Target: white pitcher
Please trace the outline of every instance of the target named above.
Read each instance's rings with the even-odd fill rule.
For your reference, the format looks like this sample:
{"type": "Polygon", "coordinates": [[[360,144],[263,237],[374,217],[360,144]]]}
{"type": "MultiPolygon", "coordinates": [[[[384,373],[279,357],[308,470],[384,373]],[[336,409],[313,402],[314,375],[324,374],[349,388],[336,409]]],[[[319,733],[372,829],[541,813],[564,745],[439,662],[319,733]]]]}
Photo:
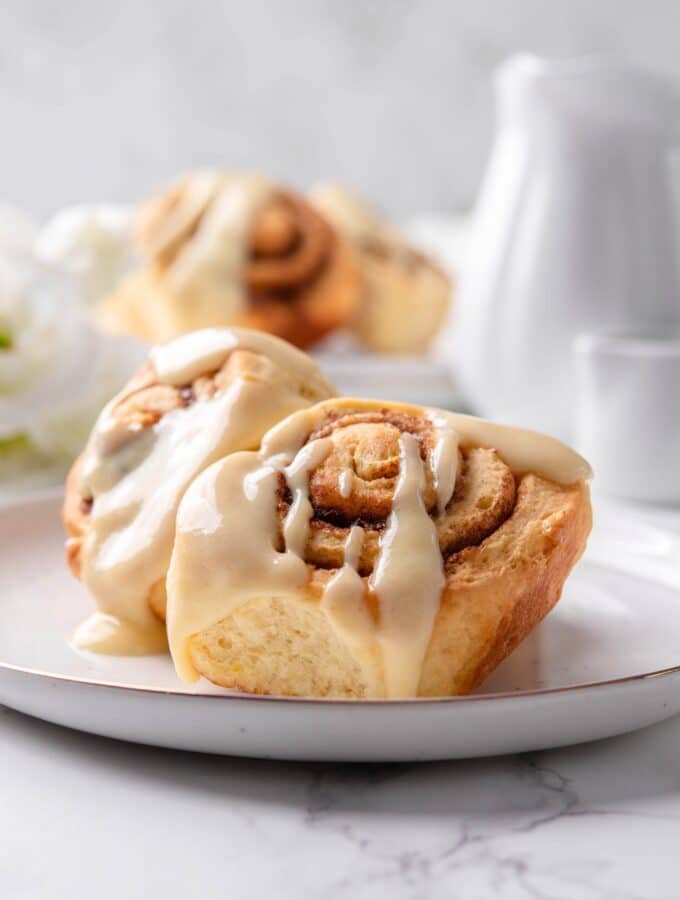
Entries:
{"type": "Polygon", "coordinates": [[[658,78],[623,62],[599,58],[555,62],[520,55],[505,63],[496,74],[497,134],[475,214],[471,254],[462,279],[454,328],[453,367],[467,399],[480,414],[502,421],[534,427],[567,439],[571,437],[574,379],[571,349],[575,336],[602,328],[641,329],[675,327],[680,323],[678,230],[676,217],[680,100],[673,90],[658,78]]]}

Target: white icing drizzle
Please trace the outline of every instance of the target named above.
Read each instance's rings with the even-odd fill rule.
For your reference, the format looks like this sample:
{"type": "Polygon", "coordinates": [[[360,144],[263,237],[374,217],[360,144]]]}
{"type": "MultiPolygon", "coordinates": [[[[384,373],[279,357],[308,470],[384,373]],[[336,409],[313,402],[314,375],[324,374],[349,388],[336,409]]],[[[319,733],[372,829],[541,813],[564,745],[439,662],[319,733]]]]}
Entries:
{"type": "Polygon", "coordinates": [[[563,485],[569,485],[581,481],[589,481],[592,477],[592,470],[588,462],[568,446],[556,439],[538,432],[490,422],[476,417],[460,414],[439,412],[447,418],[454,429],[462,446],[476,446],[496,449],[505,462],[516,476],[531,472],[563,485]]]}
{"type": "Polygon", "coordinates": [[[82,578],[106,619],[97,616],[78,632],[78,645],[102,652],[121,653],[131,628],[138,635],[129,641],[129,653],[143,652],[140,634],[149,633],[149,647],[157,648],[159,624],[148,607],[148,596],[153,585],[165,576],[170,560],[175,531],[175,516],[180,499],[197,474],[220,457],[237,450],[255,448],[268,428],[281,418],[310,404],[309,395],[321,397],[333,393],[310,358],[281,340],[243,329],[211,329],[182,337],[152,352],[152,362],[162,383],[180,385],[219,368],[237,347],[260,353],[275,365],[269,379],[236,378],[224,392],[165,414],[153,427],[141,430],[117,423],[110,414],[119,397],[106,407],[95,426],[84,456],[81,479],[83,493],[95,497],[83,551],[82,578]],[[118,621],[120,635],[113,637],[114,621],[118,621]]]}
{"type": "Polygon", "coordinates": [[[358,570],[364,535],[363,527],[355,525],[350,530],[345,541],[343,565],[326,584],[321,601],[321,606],[337,635],[342,639],[363,672],[365,683],[369,688],[369,695],[382,680],[382,660],[380,651],[376,652],[376,634],[377,624],[366,601],[366,585],[358,570]]]}
{"type": "Polygon", "coordinates": [[[284,539],[287,550],[303,558],[308,537],[309,523],[313,511],[308,492],[308,482],[309,472],[317,467],[329,453],[332,445],[330,439],[326,438],[312,441],[300,450],[293,461],[284,471],[288,486],[293,495],[293,500],[283,526],[284,539]]]}
{"type": "Polygon", "coordinates": [[[207,328],[180,336],[170,342],[153,347],[148,354],[158,379],[162,383],[179,386],[189,383],[203,373],[216,370],[222,363],[226,357],[238,344],[238,332],[234,329],[207,328]]]}
{"type": "Polygon", "coordinates": [[[379,600],[380,616],[378,639],[383,651],[386,693],[389,698],[416,696],[423,662],[439,607],[444,580],[443,565],[436,528],[425,507],[423,500],[425,479],[418,441],[414,436],[407,433],[400,436],[401,467],[387,527],[381,539],[379,555],[369,583],[379,600]]]}
{"type": "Polygon", "coordinates": [[[339,479],[339,489],[340,495],[344,498],[350,498],[352,491],[352,472],[349,468],[345,468],[340,472],[339,479]]]}
{"type": "Polygon", "coordinates": [[[435,489],[437,496],[437,506],[438,514],[442,515],[453,495],[456,483],[458,460],[458,436],[455,429],[447,417],[434,411],[429,411],[428,416],[433,426],[436,438],[433,452],[430,459],[435,489]]]}
{"type": "Polygon", "coordinates": [[[253,218],[275,193],[275,186],[264,177],[253,175],[223,175],[212,200],[200,220],[198,230],[183,244],[166,274],[173,294],[173,302],[170,314],[174,321],[175,333],[210,325],[230,323],[236,313],[248,304],[248,289],[243,273],[248,260],[248,241],[253,218]]]}
{"type": "Polygon", "coordinates": [[[325,588],[321,604],[333,625],[350,643],[363,647],[366,641],[374,640],[376,625],[365,602],[365,584],[358,572],[359,561],[364,538],[364,529],[356,525],[350,529],[344,545],[344,564],[329,581],[325,588]]]}
{"type": "Polygon", "coordinates": [[[364,540],[364,529],[359,525],[353,525],[345,541],[344,553],[345,555],[343,567],[337,571],[326,586],[321,604],[335,625],[343,628],[346,633],[352,635],[356,632],[357,620],[361,622],[361,630],[371,634],[375,630],[364,601],[365,587],[358,570],[361,550],[364,540]]]}
{"type": "Polygon", "coordinates": [[[344,547],[344,565],[353,571],[357,572],[364,539],[364,530],[361,526],[355,525],[349,531],[344,547]]]}

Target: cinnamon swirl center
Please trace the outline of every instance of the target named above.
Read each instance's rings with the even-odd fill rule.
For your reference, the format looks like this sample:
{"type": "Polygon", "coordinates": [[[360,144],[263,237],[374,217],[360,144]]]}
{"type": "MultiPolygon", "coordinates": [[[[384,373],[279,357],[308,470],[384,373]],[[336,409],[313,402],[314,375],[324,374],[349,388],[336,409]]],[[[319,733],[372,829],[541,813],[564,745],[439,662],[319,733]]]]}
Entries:
{"type": "Polygon", "coordinates": [[[246,280],[256,299],[264,293],[286,291],[299,287],[314,278],[326,261],[331,249],[332,233],[325,221],[307,204],[288,194],[282,192],[274,195],[258,212],[253,221],[249,237],[249,259],[246,272],[246,280]]]}
{"type": "MultiPolygon", "coordinates": [[[[443,503],[437,475],[441,475],[441,439],[436,420],[386,410],[359,412],[331,417],[311,434],[308,441],[330,438],[330,449],[321,462],[310,470],[308,488],[312,512],[305,552],[306,561],[324,568],[337,568],[343,565],[345,545],[351,528],[358,525],[365,531],[357,567],[362,576],[373,572],[379,550],[380,540],[392,511],[401,467],[400,438],[405,434],[413,435],[423,466],[422,502],[435,526],[441,553],[445,556],[479,543],[496,530],[510,516],[515,504],[516,482],[511,470],[495,450],[476,447],[451,448],[452,481],[443,503]]],[[[288,512],[292,498],[282,482],[278,506],[281,520],[288,512]]]]}

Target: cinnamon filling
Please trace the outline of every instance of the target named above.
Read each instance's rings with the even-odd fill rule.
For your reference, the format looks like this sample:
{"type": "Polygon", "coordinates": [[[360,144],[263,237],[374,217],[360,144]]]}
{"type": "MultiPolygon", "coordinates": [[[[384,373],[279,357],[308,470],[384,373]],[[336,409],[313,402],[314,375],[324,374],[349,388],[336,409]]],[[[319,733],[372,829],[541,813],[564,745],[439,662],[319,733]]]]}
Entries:
{"type": "Polygon", "coordinates": [[[235,274],[225,263],[225,241],[219,238],[221,228],[239,229],[243,242],[243,280],[251,295],[249,299],[258,304],[275,299],[283,301],[292,300],[301,287],[312,280],[328,260],[333,241],[332,231],[321,216],[308,204],[254,176],[233,177],[207,173],[189,179],[172,189],[163,197],[150,201],[138,215],[137,232],[140,245],[160,268],[182,270],[180,281],[185,282],[190,274],[189,270],[212,269],[214,276],[225,280],[235,274]],[[239,222],[235,213],[240,201],[243,207],[239,222]]]}
{"type": "Polygon", "coordinates": [[[249,238],[250,255],[246,272],[246,279],[256,298],[262,299],[274,292],[279,299],[291,298],[299,287],[311,280],[326,262],[332,243],[332,234],[330,229],[319,215],[306,204],[287,194],[281,193],[274,197],[257,215],[249,238]]]}
{"type": "MultiPolygon", "coordinates": [[[[305,558],[321,568],[332,569],[341,566],[348,533],[355,525],[363,530],[363,543],[358,557],[361,575],[371,574],[378,553],[380,540],[393,507],[393,497],[400,471],[400,437],[404,434],[413,435],[420,458],[425,464],[433,458],[437,445],[435,429],[430,419],[411,417],[385,409],[375,413],[365,413],[332,418],[310,435],[309,441],[330,438],[332,448],[321,464],[309,474],[309,494],[312,507],[305,558]]],[[[423,502],[427,511],[435,520],[441,552],[446,556],[463,548],[479,544],[511,515],[514,506],[516,485],[512,473],[495,451],[477,448],[459,449],[455,485],[442,512],[438,513],[432,465],[424,466],[423,502]]],[[[281,476],[277,504],[279,517],[286,517],[293,498],[281,476]]]]}

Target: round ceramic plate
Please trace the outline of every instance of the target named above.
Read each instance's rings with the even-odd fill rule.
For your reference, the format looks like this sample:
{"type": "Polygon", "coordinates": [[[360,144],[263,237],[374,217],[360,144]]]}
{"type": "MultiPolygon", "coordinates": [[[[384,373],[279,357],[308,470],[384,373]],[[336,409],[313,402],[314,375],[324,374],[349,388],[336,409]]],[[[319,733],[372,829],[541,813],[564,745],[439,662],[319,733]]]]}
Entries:
{"type": "Polygon", "coordinates": [[[283,759],[362,761],[396,761],[469,757],[540,749],[615,735],[662,720],[680,711],[680,539],[601,509],[587,555],[570,578],[559,606],[474,696],[450,699],[380,702],[303,700],[231,694],[204,683],[189,689],[178,681],[168,657],[124,658],[77,653],[68,646],[69,635],[92,607],[82,587],[70,577],[63,561],[58,497],[52,495],[5,507],[0,513],[0,703],[49,721],[106,736],[179,749],[283,759]]]}

